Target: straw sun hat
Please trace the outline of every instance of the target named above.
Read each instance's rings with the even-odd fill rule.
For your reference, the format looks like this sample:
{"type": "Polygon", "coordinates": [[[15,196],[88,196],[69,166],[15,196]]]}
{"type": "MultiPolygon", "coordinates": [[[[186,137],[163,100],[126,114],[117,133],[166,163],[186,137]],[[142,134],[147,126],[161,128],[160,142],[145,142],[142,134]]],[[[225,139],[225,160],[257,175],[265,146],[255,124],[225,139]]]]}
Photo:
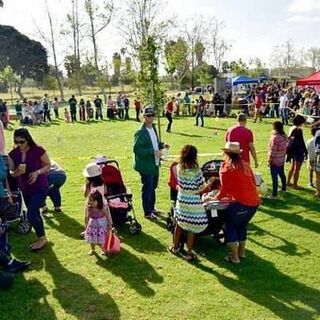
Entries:
{"type": "Polygon", "coordinates": [[[82,172],[85,177],[90,178],[92,178],[101,175],[101,169],[96,163],[92,162],[88,164],[87,164],[85,168],[84,168],[82,172]]]}
{"type": "Polygon", "coordinates": [[[226,142],[225,147],[221,149],[223,150],[223,151],[231,153],[235,153],[240,154],[242,151],[242,149],[240,149],[240,144],[237,142],[226,142]]]}

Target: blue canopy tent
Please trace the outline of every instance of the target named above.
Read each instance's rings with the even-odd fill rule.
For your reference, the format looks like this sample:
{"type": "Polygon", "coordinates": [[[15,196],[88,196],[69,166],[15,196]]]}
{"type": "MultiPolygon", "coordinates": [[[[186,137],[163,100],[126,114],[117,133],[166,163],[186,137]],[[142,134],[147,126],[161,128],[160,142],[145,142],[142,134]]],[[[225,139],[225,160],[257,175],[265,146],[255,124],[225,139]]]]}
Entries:
{"type": "Polygon", "coordinates": [[[257,78],[248,78],[250,77],[240,75],[240,76],[235,77],[231,79],[232,85],[235,86],[240,84],[244,84],[257,83],[261,82],[261,80],[257,78]]]}

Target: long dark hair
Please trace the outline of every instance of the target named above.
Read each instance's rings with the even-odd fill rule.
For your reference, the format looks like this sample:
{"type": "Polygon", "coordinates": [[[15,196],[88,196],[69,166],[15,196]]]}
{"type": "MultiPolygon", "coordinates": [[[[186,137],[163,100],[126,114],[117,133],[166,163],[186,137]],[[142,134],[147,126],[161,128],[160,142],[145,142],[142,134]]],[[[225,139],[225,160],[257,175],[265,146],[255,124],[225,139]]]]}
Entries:
{"type": "Polygon", "coordinates": [[[197,155],[197,148],[192,145],[186,145],[182,148],[179,161],[180,166],[184,169],[193,168],[198,168],[197,155]]]}
{"type": "Polygon", "coordinates": [[[278,134],[283,135],[281,136],[286,136],[286,132],[285,134],[283,127],[284,129],[283,123],[280,121],[275,121],[273,124],[273,128],[275,133],[278,134]]]}
{"type": "Polygon", "coordinates": [[[234,169],[238,168],[242,168],[241,154],[237,153],[225,152],[224,161],[227,164],[234,169]]]}
{"type": "Polygon", "coordinates": [[[89,197],[92,200],[97,201],[98,205],[97,203],[97,208],[101,210],[102,210],[104,206],[103,201],[103,199],[101,194],[98,190],[94,190],[90,192],[89,197]]]}
{"type": "Polygon", "coordinates": [[[92,177],[88,177],[87,180],[87,184],[93,187],[97,187],[103,185],[104,183],[102,178],[100,174],[99,176],[92,177]]]}
{"type": "Polygon", "coordinates": [[[24,128],[19,128],[15,130],[14,133],[13,137],[15,141],[15,138],[20,137],[25,139],[30,147],[32,146],[36,146],[37,145],[30,134],[28,130],[24,128]]]}

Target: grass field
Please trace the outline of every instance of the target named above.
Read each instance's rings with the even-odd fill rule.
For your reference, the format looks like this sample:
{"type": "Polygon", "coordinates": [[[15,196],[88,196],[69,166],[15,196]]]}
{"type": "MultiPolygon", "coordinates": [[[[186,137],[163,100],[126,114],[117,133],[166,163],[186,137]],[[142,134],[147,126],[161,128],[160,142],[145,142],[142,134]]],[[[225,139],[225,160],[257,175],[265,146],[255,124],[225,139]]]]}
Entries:
{"type": "MultiPolygon", "coordinates": [[[[22,259],[29,259],[33,262],[30,271],[16,275],[13,288],[0,294],[0,319],[30,319],[34,320],[71,319],[105,320],[110,319],[273,319],[320,319],[320,276],[319,261],[320,225],[319,200],[314,199],[314,191],[309,188],[299,191],[290,189],[276,200],[264,200],[249,227],[248,258],[239,265],[231,265],[223,261],[226,248],[217,244],[209,237],[198,239],[196,249],[199,259],[194,265],[167,253],[166,249],[172,238],[165,228],[165,215],[156,223],[144,220],[141,208],[139,175],[131,169],[132,136],[139,125],[134,121],[104,121],[90,124],[78,123],[73,125],[55,120],[52,125],[29,128],[35,140],[46,148],[51,158],[56,159],[66,170],[69,179],[63,189],[63,213],[44,218],[49,243],[43,251],[36,253],[29,252],[28,245],[35,237],[33,233],[23,236],[15,233],[15,227],[11,228],[10,236],[13,254],[22,259]],[[130,235],[127,227],[120,230],[122,249],[120,255],[110,258],[99,256],[88,257],[89,245],[78,238],[83,226],[83,208],[84,200],[81,189],[84,180],[81,171],[90,158],[99,152],[119,162],[126,184],[133,191],[135,211],[142,226],[142,233],[136,236],[130,235]]],[[[171,145],[170,155],[177,155],[184,144],[191,143],[197,146],[200,154],[199,162],[203,163],[212,157],[208,154],[220,153],[226,128],[233,124],[234,119],[205,119],[205,128],[193,127],[194,118],[174,119],[172,134],[163,133],[163,140],[171,145]]],[[[259,171],[270,186],[270,179],[266,163],[266,151],[271,129],[271,119],[261,123],[247,125],[254,130],[260,165],[259,171]]],[[[170,205],[167,183],[169,162],[162,165],[157,208],[166,213],[170,205]]],[[[302,169],[301,185],[307,186],[307,169],[305,164],[302,169]]],[[[7,149],[11,148],[13,131],[6,131],[7,149]]],[[[164,126],[167,120],[161,119],[164,126]]],[[[309,135],[307,128],[304,135],[309,135]]]]}

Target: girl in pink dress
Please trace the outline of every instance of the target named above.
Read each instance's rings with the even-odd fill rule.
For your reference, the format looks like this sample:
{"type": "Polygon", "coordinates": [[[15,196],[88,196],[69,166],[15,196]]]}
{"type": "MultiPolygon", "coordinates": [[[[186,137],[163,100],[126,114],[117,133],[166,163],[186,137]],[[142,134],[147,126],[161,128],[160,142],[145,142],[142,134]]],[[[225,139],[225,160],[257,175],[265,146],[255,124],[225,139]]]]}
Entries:
{"type": "Polygon", "coordinates": [[[91,249],[88,254],[91,255],[95,254],[95,246],[97,245],[101,247],[105,240],[105,235],[107,231],[111,230],[112,226],[112,219],[109,210],[108,206],[104,204],[103,199],[101,194],[98,190],[94,189],[90,192],[85,208],[86,219],[88,219],[88,223],[85,232],[85,238],[90,245],[91,249]]]}

